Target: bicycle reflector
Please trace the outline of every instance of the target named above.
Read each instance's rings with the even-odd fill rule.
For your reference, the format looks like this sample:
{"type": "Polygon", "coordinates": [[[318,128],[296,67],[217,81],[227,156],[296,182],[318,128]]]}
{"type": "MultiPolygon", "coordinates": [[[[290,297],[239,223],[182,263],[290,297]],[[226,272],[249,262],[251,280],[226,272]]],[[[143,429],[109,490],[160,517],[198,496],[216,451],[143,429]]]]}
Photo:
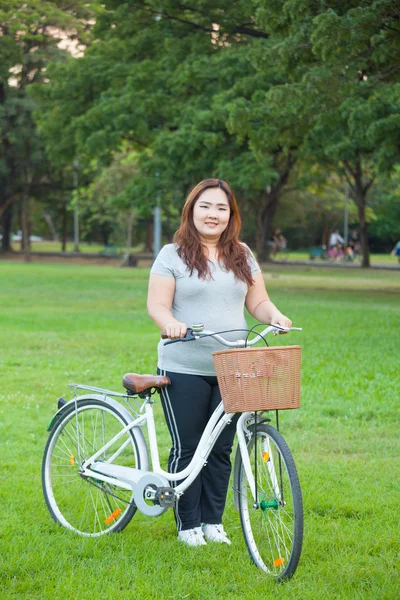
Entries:
{"type": "Polygon", "coordinates": [[[108,525],[118,517],[122,511],[121,508],[117,508],[116,510],[112,512],[110,516],[105,519],[105,523],[108,525]]]}
{"type": "Polygon", "coordinates": [[[281,557],[274,560],[273,565],[276,567],[282,566],[284,564],[285,560],[283,557],[281,557]]]}

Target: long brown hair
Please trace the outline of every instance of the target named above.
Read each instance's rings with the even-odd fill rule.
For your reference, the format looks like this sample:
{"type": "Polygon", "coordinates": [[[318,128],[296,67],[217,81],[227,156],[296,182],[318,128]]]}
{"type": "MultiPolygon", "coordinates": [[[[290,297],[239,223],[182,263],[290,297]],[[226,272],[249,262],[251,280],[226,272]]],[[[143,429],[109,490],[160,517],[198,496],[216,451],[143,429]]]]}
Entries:
{"type": "Polygon", "coordinates": [[[211,278],[210,264],[204,252],[204,248],[201,242],[200,237],[193,220],[193,212],[194,206],[199,197],[206,189],[218,187],[224,191],[229,202],[230,214],[228,225],[222,234],[217,245],[218,260],[222,262],[226,271],[232,271],[237,279],[244,281],[250,287],[253,282],[250,266],[248,261],[249,253],[248,248],[239,242],[239,235],[241,227],[241,220],[236,199],[231,189],[225,181],[218,179],[210,178],[202,181],[193,188],[187,198],[182,211],[180,226],[174,236],[174,241],[178,246],[178,254],[188,267],[191,275],[197,270],[199,278],[211,278]]]}

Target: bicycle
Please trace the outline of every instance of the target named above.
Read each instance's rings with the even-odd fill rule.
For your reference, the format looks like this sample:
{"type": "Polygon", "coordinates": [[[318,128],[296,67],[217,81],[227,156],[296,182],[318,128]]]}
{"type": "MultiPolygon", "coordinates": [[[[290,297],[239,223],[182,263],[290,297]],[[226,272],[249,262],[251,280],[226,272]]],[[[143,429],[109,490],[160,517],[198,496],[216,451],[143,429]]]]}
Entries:
{"type": "MultiPolygon", "coordinates": [[[[237,412],[242,412],[236,426],[238,441],[233,470],[234,505],[240,514],[241,525],[249,554],[256,566],[278,580],[288,579],[294,574],[300,558],[303,534],[303,511],[300,485],[293,457],[279,430],[278,411],[276,411],[277,429],[270,424],[269,409],[225,412],[223,402],[216,408],[204,431],[191,463],[180,473],[169,473],[161,469],[153,411],[154,393],[169,383],[168,377],[136,374],[128,374],[123,377],[124,393],[78,384],[70,384],[75,396],[69,401],[59,400],[58,410],[48,426],[50,433],[44,452],[42,467],[42,482],[45,501],[52,517],[57,523],[83,536],[97,537],[107,533],[123,531],[138,509],[145,515],[157,517],[173,506],[201,471],[219,435],[237,412]],[[150,452],[151,470],[147,444],[142,429],[146,426],[150,452]],[[77,390],[91,392],[78,396],[77,390]]],[[[204,326],[193,325],[182,339],[165,341],[169,343],[194,341],[211,335],[228,348],[248,348],[270,334],[291,331],[277,325],[269,326],[251,340],[247,340],[228,341],[218,333],[205,330],[204,326]]],[[[234,375],[240,386],[253,386],[252,372],[234,375]]],[[[274,383],[261,373],[268,385],[274,383]]],[[[254,349],[249,352],[259,352],[266,349],[254,349]]],[[[295,346],[276,349],[299,348],[295,346]]]]}

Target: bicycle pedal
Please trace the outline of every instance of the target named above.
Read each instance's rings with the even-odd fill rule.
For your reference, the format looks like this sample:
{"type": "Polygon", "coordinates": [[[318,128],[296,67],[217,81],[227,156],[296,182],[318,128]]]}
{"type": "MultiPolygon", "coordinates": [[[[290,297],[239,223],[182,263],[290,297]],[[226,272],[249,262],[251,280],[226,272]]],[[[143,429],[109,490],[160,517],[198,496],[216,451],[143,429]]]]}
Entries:
{"type": "Polygon", "coordinates": [[[175,497],[175,492],[173,488],[167,487],[158,487],[155,495],[154,502],[162,507],[167,507],[165,508],[173,507],[175,503],[176,498],[175,497]]]}
{"type": "Polygon", "coordinates": [[[58,400],[57,405],[58,409],[60,409],[67,403],[65,399],[61,397],[58,400]]]}

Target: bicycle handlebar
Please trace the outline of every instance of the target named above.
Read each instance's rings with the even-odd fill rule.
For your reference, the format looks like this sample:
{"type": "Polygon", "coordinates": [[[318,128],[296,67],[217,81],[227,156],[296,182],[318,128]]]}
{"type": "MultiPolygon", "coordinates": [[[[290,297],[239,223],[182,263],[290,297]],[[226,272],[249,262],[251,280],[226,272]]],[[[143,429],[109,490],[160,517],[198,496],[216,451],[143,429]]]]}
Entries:
{"type": "MultiPolygon", "coordinates": [[[[166,339],[164,345],[180,342],[185,342],[195,340],[204,337],[212,337],[224,345],[230,347],[241,348],[254,345],[261,340],[267,335],[271,333],[275,335],[281,333],[286,333],[292,331],[302,331],[302,328],[292,327],[288,329],[277,324],[266,326],[266,328],[261,333],[253,332],[255,334],[255,338],[250,341],[244,340],[229,341],[224,338],[217,332],[210,331],[195,325],[188,327],[185,337],[173,339],[168,339],[168,338],[164,329],[161,333],[162,339],[166,339]]],[[[236,330],[239,331],[247,331],[248,333],[252,330],[236,330]]]]}

